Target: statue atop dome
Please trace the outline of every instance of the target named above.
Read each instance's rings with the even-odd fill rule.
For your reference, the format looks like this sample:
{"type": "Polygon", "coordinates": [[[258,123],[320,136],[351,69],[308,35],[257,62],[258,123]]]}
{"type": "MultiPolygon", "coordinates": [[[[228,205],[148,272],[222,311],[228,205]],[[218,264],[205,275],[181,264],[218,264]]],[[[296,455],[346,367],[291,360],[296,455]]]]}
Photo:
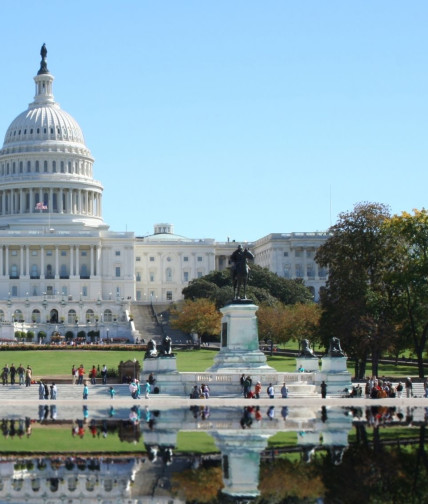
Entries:
{"type": "Polygon", "coordinates": [[[39,71],[38,70],[38,75],[42,74],[46,74],[50,72],[49,71],[47,67],[46,57],[47,55],[47,50],[45,42],[41,47],[40,54],[42,58],[39,71]]]}

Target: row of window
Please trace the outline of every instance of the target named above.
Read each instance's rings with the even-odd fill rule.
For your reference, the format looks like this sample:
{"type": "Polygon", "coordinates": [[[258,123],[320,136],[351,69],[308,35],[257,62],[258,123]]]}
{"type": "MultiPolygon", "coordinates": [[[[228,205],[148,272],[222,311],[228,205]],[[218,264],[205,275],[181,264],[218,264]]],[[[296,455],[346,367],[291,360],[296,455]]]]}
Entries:
{"type": "Polygon", "coordinates": [[[24,165],[24,161],[2,163],[0,170],[0,175],[6,175],[24,173],[55,173],[59,172],[61,173],[78,174],[87,176],[91,176],[91,165],[89,162],[77,161],[61,161],[58,163],[54,160],[50,162],[46,160],[42,162],[38,160],[34,161],[28,160],[24,165]]]}
{"type": "MultiPolygon", "coordinates": [[[[173,274],[171,269],[167,268],[165,271],[165,281],[168,282],[172,282],[173,280],[173,274]]],[[[190,278],[190,274],[188,271],[184,271],[183,274],[183,281],[185,282],[189,282],[190,278]]],[[[155,280],[156,276],[154,272],[149,272],[149,281],[151,282],[155,282],[155,280]]],[[[140,272],[136,272],[136,281],[141,283],[142,279],[142,275],[140,272]]],[[[197,278],[201,278],[203,276],[203,272],[202,271],[198,271],[196,275],[197,278]]]]}
{"type": "MultiPolygon", "coordinates": [[[[73,309],[68,310],[67,315],[63,320],[58,320],[58,310],[52,309],[49,315],[49,320],[57,322],[65,321],[70,324],[78,323],[78,316],[75,310],[73,309]]],[[[84,321],[91,323],[99,321],[99,316],[91,309],[87,309],[84,315],[84,321]]],[[[101,316],[102,321],[107,322],[113,322],[114,318],[112,311],[109,309],[105,309],[101,316]]],[[[38,323],[42,322],[41,315],[41,311],[38,309],[33,309],[31,313],[31,322],[38,323]]],[[[13,316],[14,321],[20,322],[25,320],[21,309],[16,309],[13,316]]],[[[0,320],[4,320],[5,314],[3,310],[0,310],[0,320]]]]}
{"type": "MultiPolygon", "coordinates": [[[[188,256],[184,256],[183,258],[183,262],[187,262],[189,261],[189,257],[188,256]]],[[[150,262],[155,262],[155,258],[154,256],[150,256],[149,259],[150,262]]],[[[203,261],[203,257],[202,256],[198,256],[197,259],[198,262],[202,262],[203,261]]],[[[141,257],[140,256],[136,256],[136,262],[140,262],[141,261],[141,257]]],[[[169,262],[172,260],[169,256],[165,259],[169,262]]]]}

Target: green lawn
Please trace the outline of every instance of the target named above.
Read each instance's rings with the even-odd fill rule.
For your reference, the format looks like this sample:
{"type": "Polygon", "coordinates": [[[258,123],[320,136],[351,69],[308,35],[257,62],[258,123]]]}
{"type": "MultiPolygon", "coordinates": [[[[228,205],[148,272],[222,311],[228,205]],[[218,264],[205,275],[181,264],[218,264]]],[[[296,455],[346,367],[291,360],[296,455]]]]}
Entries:
{"type": "MultiPolygon", "coordinates": [[[[31,365],[35,377],[48,377],[54,375],[71,375],[71,368],[73,364],[78,366],[82,363],[87,371],[94,365],[100,367],[104,364],[110,369],[117,369],[120,362],[135,359],[142,365],[144,357],[144,351],[130,347],[130,349],[121,351],[111,350],[39,350],[19,351],[6,350],[0,351],[0,369],[6,363],[18,366],[21,362],[24,366],[31,365]]],[[[216,352],[212,350],[203,349],[199,350],[176,350],[177,362],[177,370],[181,372],[202,372],[213,365],[216,352]]],[[[381,364],[379,375],[403,377],[408,376],[418,376],[417,368],[404,365],[395,366],[391,364],[381,364]]],[[[279,372],[295,372],[295,357],[274,355],[267,355],[267,363],[279,372]]],[[[353,365],[349,362],[348,370],[353,374],[353,365]]],[[[371,368],[369,363],[366,374],[371,375],[371,368]]],[[[425,372],[428,374],[428,365],[425,372]]]]}

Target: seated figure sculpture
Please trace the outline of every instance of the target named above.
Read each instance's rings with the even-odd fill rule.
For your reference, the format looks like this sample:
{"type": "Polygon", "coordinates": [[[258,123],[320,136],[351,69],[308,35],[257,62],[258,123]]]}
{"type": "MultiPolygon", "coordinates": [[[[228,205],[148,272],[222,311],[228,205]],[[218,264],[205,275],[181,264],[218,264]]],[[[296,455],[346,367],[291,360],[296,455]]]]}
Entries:
{"type": "Polygon", "coordinates": [[[147,349],[145,354],[145,358],[154,358],[158,356],[158,353],[156,347],[156,342],[152,339],[151,338],[147,344],[147,349]]]}
{"type": "Polygon", "coordinates": [[[172,353],[172,342],[171,338],[167,335],[162,339],[162,344],[160,348],[160,355],[162,356],[166,356],[171,357],[175,354],[172,353]]]}
{"type": "Polygon", "coordinates": [[[330,357],[345,357],[345,354],[342,349],[341,346],[339,338],[333,336],[330,340],[329,351],[328,349],[327,355],[330,357]]]}
{"type": "Polygon", "coordinates": [[[303,339],[301,343],[301,351],[299,355],[299,357],[310,358],[317,358],[317,357],[314,353],[313,349],[310,347],[310,343],[308,339],[303,339]]]}

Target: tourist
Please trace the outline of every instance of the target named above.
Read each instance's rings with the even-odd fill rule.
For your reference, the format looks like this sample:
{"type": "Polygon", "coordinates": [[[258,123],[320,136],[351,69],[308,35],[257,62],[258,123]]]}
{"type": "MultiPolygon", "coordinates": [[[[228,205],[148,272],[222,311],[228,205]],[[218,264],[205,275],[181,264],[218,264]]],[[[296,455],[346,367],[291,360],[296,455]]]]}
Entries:
{"type": "Polygon", "coordinates": [[[109,390],[111,399],[114,399],[116,392],[113,386],[110,386],[109,390]]]}
{"type": "Polygon", "coordinates": [[[16,368],[15,367],[13,363],[12,362],[10,369],[11,385],[14,385],[15,383],[16,368]]]}
{"type": "Polygon", "coordinates": [[[244,381],[244,397],[248,398],[250,391],[251,393],[252,380],[250,376],[248,375],[247,375],[244,381]]]}
{"type": "MultiPolygon", "coordinates": [[[[83,399],[85,399],[85,401],[88,397],[89,391],[86,380],[84,383],[83,392],[83,399]]],[[[80,379],[80,374],[79,377],[80,379]]]]}
{"type": "Polygon", "coordinates": [[[210,389],[208,385],[204,384],[202,384],[201,389],[201,395],[206,399],[208,399],[210,395],[210,389]]]}
{"type": "Polygon", "coordinates": [[[271,382],[267,388],[267,393],[270,399],[274,399],[274,387],[271,382]]]}
{"type": "Polygon", "coordinates": [[[45,400],[49,399],[49,388],[47,384],[45,382],[44,387],[44,398],[45,400]]]}
{"type": "Polygon", "coordinates": [[[190,394],[190,398],[193,399],[198,399],[200,397],[200,393],[197,385],[196,384],[193,388],[191,393],[190,394]]]}
{"type": "Polygon", "coordinates": [[[154,387],[156,382],[156,378],[154,376],[153,372],[151,372],[148,377],[148,381],[151,387],[151,392],[155,391],[154,390],[154,387]]]}
{"type": "Polygon", "coordinates": [[[428,378],[425,378],[424,383],[424,394],[425,398],[428,398],[428,378]]]}
{"type": "Polygon", "coordinates": [[[146,380],[145,389],[145,399],[148,399],[149,397],[149,395],[152,389],[152,386],[149,379],[146,380]]]}
{"type": "Polygon", "coordinates": [[[327,385],[324,380],[323,382],[322,380],[321,386],[320,384],[321,394],[322,398],[326,398],[327,392],[327,385]]]}
{"type": "Polygon", "coordinates": [[[129,387],[128,387],[132,398],[135,399],[137,398],[137,385],[135,380],[133,380],[129,383],[129,387]]]}
{"type": "Polygon", "coordinates": [[[27,365],[27,367],[25,373],[25,379],[26,387],[32,386],[31,385],[32,377],[32,369],[30,365],[27,365]]]}
{"type": "Polygon", "coordinates": [[[72,380],[72,381],[73,386],[76,382],[76,381],[78,374],[74,364],[73,364],[71,372],[72,380]]]}
{"type": "Polygon", "coordinates": [[[20,386],[24,384],[25,370],[25,368],[20,364],[17,370],[19,379],[19,384],[20,386]]]}
{"type": "Polygon", "coordinates": [[[55,383],[52,383],[50,389],[50,399],[52,400],[56,400],[57,398],[57,387],[55,383]]]}
{"type": "Polygon", "coordinates": [[[288,394],[289,392],[288,387],[287,387],[285,382],[283,382],[283,384],[281,388],[281,397],[284,398],[288,398],[288,394]]]}
{"type": "Polygon", "coordinates": [[[9,368],[8,364],[6,363],[2,371],[2,375],[3,385],[7,385],[8,383],[8,376],[10,371],[9,368]]]}
{"type": "Polygon", "coordinates": [[[83,383],[84,373],[85,375],[85,370],[83,366],[83,364],[81,364],[78,369],[78,382],[77,382],[79,385],[83,383]]]}
{"type": "Polygon", "coordinates": [[[102,379],[102,383],[105,384],[107,383],[107,368],[105,364],[104,363],[101,372],[102,379]]]}
{"type": "Polygon", "coordinates": [[[258,381],[255,386],[255,388],[254,392],[255,398],[259,399],[260,398],[260,394],[262,387],[261,383],[262,382],[258,381]]]}
{"type": "Polygon", "coordinates": [[[242,374],[240,378],[241,391],[242,392],[240,393],[244,395],[245,398],[244,390],[245,374],[242,374]]]}
{"type": "Polygon", "coordinates": [[[94,364],[89,374],[92,386],[93,385],[97,384],[96,383],[97,370],[94,364]]]}
{"type": "Polygon", "coordinates": [[[400,398],[402,397],[403,385],[401,381],[400,381],[397,386],[396,389],[397,393],[397,397],[400,398]]]}
{"type": "Polygon", "coordinates": [[[39,398],[40,400],[44,399],[44,385],[42,380],[40,380],[39,385],[39,398]]]}
{"type": "Polygon", "coordinates": [[[406,397],[408,398],[413,397],[413,391],[412,382],[410,377],[407,377],[405,381],[406,397]]]}

